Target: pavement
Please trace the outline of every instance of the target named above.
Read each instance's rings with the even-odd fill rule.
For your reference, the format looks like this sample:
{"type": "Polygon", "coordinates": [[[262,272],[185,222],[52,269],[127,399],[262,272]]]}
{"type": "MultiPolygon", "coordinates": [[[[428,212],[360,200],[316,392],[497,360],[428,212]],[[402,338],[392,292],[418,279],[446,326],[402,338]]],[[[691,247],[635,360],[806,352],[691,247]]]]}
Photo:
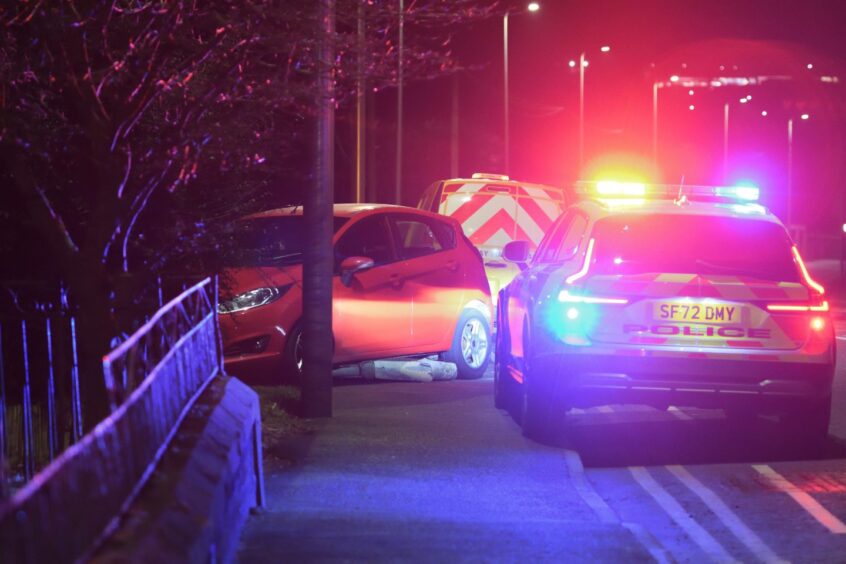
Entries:
{"type": "Polygon", "coordinates": [[[265,476],[269,502],[265,513],[250,520],[242,537],[240,562],[321,561],[410,561],[577,560],[634,561],[650,559],[647,552],[620,523],[608,523],[598,516],[575,489],[549,486],[571,481],[573,469],[565,451],[526,440],[508,415],[493,408],[490,380],[437,382],[429,384],[383,383],[335,387],[335,417],[322,423],[304,457],[293,468],[265,476]]]}

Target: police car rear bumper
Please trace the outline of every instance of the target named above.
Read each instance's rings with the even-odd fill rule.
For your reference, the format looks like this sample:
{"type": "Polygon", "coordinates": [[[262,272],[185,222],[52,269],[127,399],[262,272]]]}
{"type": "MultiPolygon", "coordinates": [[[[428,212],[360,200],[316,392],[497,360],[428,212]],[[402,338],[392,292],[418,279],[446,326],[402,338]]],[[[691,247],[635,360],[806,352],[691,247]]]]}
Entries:
{"type": "Polygon", "coordinates": [[[547,354],[536,357],[533,364],[533,376],[550,379],[550,383],[568,407],[589,407],[594,405],[642,403],[660,405],[676,405],[707,408],[722,408],[753,403],[760,407],[761,411],[776,410],[802,401],[823,398],[831,394],[834,369],[833,360],[829,363],[770,361],[746,361],[715,359],[667,357],[640,357],[584,354],[576,355],[547,354]]]}

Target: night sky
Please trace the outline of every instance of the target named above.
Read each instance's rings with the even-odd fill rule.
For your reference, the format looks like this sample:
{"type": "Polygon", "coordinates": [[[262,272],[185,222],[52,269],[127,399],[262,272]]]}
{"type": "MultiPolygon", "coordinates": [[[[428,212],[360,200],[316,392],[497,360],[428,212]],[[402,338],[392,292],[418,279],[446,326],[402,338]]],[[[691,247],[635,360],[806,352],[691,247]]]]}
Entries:
{"type": "MultiPolygon", "coordinates": [[[[654,181],[698,183],[751,182],[761,185],[763,202],[784,216],[786,184],[787,120],[794,117],[794,181],[796,222],[830,227],[840,223],[844,118],[843,83],[821,82],[822,75],[845,78],[842,64],[846,54],[846,2],[712,1],[545,1],[537,14],[523,12],[523,3],[513,2],[509,37],[511,116],[511,171],[503,171],[502,17],[495,17],[458,33],[453,47],[459,65],[466,69],[458,78],[459,108],[459,176],[477,171],[508,172],[517,179],[558,184],[605,174],[609,170],[636,170],[654,181]],[[659,156],[657,170],[652,164],[652,83],[667,80],[672,75],[704,77],[787,76],[791,79],[751,87],[696,88],[692,97],[686,88],[669,88],[659,91],[659,156]],[[580,171],[578,165],[578,72],[567,63],[586,52],[585,121],[586,166],[580,171]],[[723,120],[725,103],[730,103],[729,152],[727,172],[723,174],[723,120]],[[600,54],[601,45],[611,45],[610,53],[600,54]],[[741,106],[739,99],[749,94],[753,98],[741,106]],[[809,112],[811,119],[800,122],[800,114],[809,112]]],[[[453,77],[407,84],[403,202],[412,206],[428,183],[450,176],[450,144],[453,77]]],[[[390,88],[374,96],[370,142],[371,162],[369,183],[372,199],[388,200],[393,187],[395,91],[390,88]]],[[[344,199],[349,155],[339,154],[338,199],[344,199]]],[[[349,117],[339,113],[339,132],[349,117]]]]}

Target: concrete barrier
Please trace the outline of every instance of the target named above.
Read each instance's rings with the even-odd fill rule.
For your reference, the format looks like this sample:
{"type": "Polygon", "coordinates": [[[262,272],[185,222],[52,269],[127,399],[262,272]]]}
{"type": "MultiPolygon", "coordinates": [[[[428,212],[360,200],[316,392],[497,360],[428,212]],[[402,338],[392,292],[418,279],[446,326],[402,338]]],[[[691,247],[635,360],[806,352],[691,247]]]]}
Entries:
{"type": "Polygon", "coordinates": [[[258,395],[236,378],[221,376],[215,379],[201,396],[186,417],[151,479],[131,506],[121,524],[93,556],[92,562],[228,562],[233,560],[242,528],[251,509],[264,505],[261,448],[261,427],[258,395]]]}

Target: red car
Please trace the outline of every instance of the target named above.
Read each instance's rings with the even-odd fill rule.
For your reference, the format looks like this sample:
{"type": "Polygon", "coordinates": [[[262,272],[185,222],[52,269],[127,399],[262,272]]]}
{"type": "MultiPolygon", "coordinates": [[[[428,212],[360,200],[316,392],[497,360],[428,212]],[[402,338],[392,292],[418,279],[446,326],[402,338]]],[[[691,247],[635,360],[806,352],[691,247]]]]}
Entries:
{"type": "MultiPolygon", "coordinates": [[[[334,363],[338,365],[372,359],[440,354],[441,358],[457,364],[459,378],[478,378],[485,372],[490,356],[490,322],[491,300],[481,256],[465,236],[456,220],[399,205],[338,204],[334,206],[334,233],[335,274],[333,280],[334,363]]],[[[235,230],[238,254],[235,266],[224,272],[219,317],[224,345],[225,367],[229,373],[246,378],[297,374],[302,367],[302,261],[304,245],[302,207],[291,207],[259,213],[242,219],[235,230]]]]}

